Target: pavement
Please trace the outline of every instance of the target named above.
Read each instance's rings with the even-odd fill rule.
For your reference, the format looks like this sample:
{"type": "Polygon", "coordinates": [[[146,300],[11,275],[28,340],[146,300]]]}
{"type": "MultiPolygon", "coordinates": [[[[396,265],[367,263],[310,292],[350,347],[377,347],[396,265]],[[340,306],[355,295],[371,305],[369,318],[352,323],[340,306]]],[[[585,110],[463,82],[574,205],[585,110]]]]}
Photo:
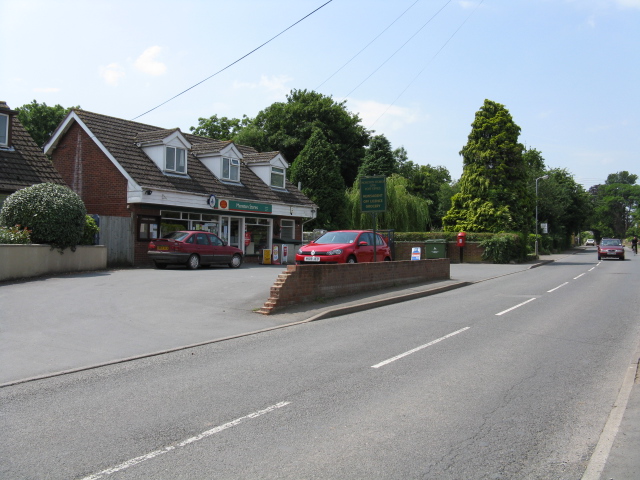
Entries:
{"type": "MultiPolygon", "coordinates": [[[[0,324],[0,388],[171,352],[369,309],[431,295],[539,267],[585,251],[585,246],[561,254],[540,256],[538,260],[520,264],[499,265],[487,264],[451,264],[451,279],[384,290],[297,306],[267,316],[257,313],[269,296],[269,289],[277,277],[287,267],[244,264],[240,269],[161,270],[129,269],[52,276],[15,282],[0,282],[0,303],[3,309],[0,324]],[[167,283],[189,281],[189,289],[178,294],[165,287],[167,283]],[[77,296],[82,296],[82,304],[70,305],[77,296]]],[[[640,375],[638,371],[639,348],[607,425],[582,480],[617,480],[640,479],[640,375]]]]}

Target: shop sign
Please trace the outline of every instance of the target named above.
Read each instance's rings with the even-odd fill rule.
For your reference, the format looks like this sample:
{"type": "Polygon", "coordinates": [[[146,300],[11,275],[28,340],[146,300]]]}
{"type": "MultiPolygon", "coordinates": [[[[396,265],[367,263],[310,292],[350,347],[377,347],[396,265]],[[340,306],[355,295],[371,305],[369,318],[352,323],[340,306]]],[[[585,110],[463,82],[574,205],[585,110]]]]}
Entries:
{"type": "Polygon", "coordinates": [[[218,208],[223,210],[238,211],[256,213],[272,213],[272,204],[267,204],[232,200],[220,199],[218,202],[218,208]]]}
{"type": "Polygon", "coordinates": [[[386,178],[383,176],[373,176],[369,177],[361,177],[360,184],[361,208],[362,213],[375,212],[382,212],[386,211],[386,178]]]}

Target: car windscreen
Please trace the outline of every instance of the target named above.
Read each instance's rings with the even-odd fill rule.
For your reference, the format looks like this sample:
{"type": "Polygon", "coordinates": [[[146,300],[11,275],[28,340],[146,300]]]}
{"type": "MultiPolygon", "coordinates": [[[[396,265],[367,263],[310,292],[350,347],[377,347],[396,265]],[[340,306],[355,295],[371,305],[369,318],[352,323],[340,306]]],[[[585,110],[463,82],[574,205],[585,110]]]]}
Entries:
{"type": "Polygon", "coordinates": [[[605,239],[607,240],[602,240],[602,245],[605,246],[619,246],[621,245],[621,241],[617,239],[605,239]]]}
{"type": "Polygon", "coordinates": [[[189,234],[188,232],[176,231],[174,231],[163,236],[164,239],[173,239],[179,241],[181,241],[185,239],[189,234]]]}
{"type": "Polygon", "coordinates": [[[313,242],[319,244],[349,244],[354,242],[357,236],[357,232],[328,232],[320,237],[313,242]]]}

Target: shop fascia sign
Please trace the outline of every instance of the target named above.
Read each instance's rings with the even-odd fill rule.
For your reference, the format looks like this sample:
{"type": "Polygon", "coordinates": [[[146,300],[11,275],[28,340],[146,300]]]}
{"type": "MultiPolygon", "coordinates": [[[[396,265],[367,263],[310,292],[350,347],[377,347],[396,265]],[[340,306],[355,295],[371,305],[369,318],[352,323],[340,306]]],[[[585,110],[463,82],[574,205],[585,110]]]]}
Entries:
{"type": "Polygon", "coordinates": [[[272,213],[272,205],[270,204],[243,201],[224,199],[219,199],[215,200],[215,196],[212,195],[209,200],[209,204],[213,209],[216,202],[218,210],[223,210],[244,212],[255,213],[272,213]]]}

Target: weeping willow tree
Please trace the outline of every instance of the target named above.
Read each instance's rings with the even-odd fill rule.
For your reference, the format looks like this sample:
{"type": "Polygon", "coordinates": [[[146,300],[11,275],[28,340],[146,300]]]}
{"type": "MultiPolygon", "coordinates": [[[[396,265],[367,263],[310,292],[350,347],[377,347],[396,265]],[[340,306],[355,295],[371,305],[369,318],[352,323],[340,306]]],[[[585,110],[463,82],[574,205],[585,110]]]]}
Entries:
{"type": "MultiPolygon", "coordinates": [[[[385,229],[391,229],[402,232],[426,231],[430,228],[429,201],[413,195],[408,192],[408,181],[404,177],[394,174],[386,179],[386,211],[377,214],[377,223],[376,228],[385,229]]],[[[347,189],[346,198],[346,209],[351,229],[373,229],[373,216],[368,213],[362,213],[360,207],[360,181],[358,178],[352,188],[347,189]]]]}

